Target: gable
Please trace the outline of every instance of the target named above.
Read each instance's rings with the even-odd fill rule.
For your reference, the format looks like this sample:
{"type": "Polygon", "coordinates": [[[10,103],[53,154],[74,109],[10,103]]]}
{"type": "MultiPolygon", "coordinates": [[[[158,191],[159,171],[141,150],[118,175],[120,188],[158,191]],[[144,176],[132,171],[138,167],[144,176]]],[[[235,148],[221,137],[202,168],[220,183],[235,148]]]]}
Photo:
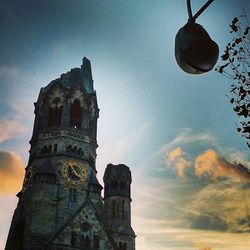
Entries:
{"type": "Polygon", "coordinates": [[[113,250],[114,248],[112,240],[110,236],[109,236],[103,223],[98,215],[96,210],[91,202],[88,202],[81,210],[76,217],[71,220],[60,234],[56,238],[53,242],[53,245],[60,246],[69,246],[78,248],[87,247],[91,247],[95,248],[97,246],[99,247],[97,249],[113,250]]]}

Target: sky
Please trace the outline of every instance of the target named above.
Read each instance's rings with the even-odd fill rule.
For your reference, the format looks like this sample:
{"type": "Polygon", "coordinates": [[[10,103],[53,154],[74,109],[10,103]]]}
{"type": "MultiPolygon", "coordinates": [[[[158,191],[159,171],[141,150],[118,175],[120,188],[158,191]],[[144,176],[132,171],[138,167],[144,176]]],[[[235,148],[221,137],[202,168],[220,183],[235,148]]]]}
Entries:
{"type": "MultiPolygon", "coordinates": [[[[124,163],[131,168],[133,180],[132,187],[132,225],[137,235],[136,242],[136,250],[145,250],[153,249],[162,250],[248,250],[250,243],[250,232],[247,218],[250,205],[250,182],[234,167],[239,161],[249,168],[250,164],[249,150],[244,139],[236,131],[237,116],[235,117],[227,97],[230,87],[230,81],[214,71],[198,76],[186,74],[176,64],[174,54],[174,41],[176,33],[187,21],[186,1],[146,0],[128,1],[116,0],[53,0],[33,1],[1,0],[0,5],[0,175],[0,249],[4,249],[12,215],[17,203],[16,195],[22,184],[24,169],[28,159],[29,142],[32,132],[34,117],[34,103],[37,99],[40,88],[46,86],[49,82],[75,67],[80,67],[83,56],[91,60],[93,77],[99,105],[97,167],[100,182],[107,163],[124,163]]],[[[217,43],[222,54],[225,46],[232,38],[229,32],[229,25],[233,17],[241,15],[243,7],[248,15],[250,8],[248,0],[215,0],[197,20],[217,43]]],[[[192,5],[194,14],[206,1],[193,1],[192,5]]]]}

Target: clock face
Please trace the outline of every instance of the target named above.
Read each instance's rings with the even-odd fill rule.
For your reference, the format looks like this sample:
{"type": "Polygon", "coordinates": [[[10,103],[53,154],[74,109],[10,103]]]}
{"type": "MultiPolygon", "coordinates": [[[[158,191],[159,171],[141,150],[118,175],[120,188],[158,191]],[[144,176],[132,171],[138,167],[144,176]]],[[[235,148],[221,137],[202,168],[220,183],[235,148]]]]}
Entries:
{"type": "Polygon", "coordinates": [[[86,167],[82,164],[71,161],[67,161],[63,163],[62,171],[62,175],[67,183],[74,185],[80,185],[84,183],[87,177],[88,173],[86,167]]]}

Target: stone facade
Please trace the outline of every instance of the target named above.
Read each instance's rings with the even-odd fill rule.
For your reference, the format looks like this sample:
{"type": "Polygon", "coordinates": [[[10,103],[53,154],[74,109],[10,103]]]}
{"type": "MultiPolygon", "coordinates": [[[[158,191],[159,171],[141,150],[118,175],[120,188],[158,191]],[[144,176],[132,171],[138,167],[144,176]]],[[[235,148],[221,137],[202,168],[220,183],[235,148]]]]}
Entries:
{"type": "Polygon", "coordinates": [[[122,164],[116,165],[109,164],[105,170],[104,181],[104,199],[101,195],[102,187],[99,183],[96,176],[97,171],[95,166],[97,142],[96,137],[99,112],[96,95],[93,84],[90,61],[84,57],[81,68],[75,68],[53,81],[40,91],[38,99],[35,105],[35,119],[33,133],[30,143],[31,145],[29,161],[27,166],[22,190],[17,194],[19,201],[13,216],[5,250],[23,250],[53,249],[62,250],[70,249],[103,250],[135,250],[135,234],[131,226],[131,196],[130,192],[131,178],[131,173],[128,167],[122,164]]]}

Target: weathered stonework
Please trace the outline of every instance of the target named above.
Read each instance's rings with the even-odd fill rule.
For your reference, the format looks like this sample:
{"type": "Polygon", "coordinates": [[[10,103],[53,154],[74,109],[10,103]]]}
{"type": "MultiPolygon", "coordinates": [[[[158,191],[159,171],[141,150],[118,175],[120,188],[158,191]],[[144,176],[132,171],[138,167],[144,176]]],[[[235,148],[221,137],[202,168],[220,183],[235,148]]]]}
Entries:
{"type": "Polygon", "coordinates": [[[82,68],[76,68],[56,79],[41,90],[35,106],[35,119],[33,133],[31,140],[30,158],[27,166],[22,190],[17,194],[19,201],[13,217],[5,250],[30,250],[51,249],[64,250],[68,249],[109,250],[135,250],[135,234],[131,226],[131,199],[130,195],[131,175],[129,168],[124,165],[116,165],[109,164],[106,169],[104,179],[105,188],[104,199],[101,195],[102,188],[96,177],[96,152],[97,144],[96,137],[99,112],[95,90],[93,88],[93,82],[90,63],[88,59],[84,58],[82,68]]]}

